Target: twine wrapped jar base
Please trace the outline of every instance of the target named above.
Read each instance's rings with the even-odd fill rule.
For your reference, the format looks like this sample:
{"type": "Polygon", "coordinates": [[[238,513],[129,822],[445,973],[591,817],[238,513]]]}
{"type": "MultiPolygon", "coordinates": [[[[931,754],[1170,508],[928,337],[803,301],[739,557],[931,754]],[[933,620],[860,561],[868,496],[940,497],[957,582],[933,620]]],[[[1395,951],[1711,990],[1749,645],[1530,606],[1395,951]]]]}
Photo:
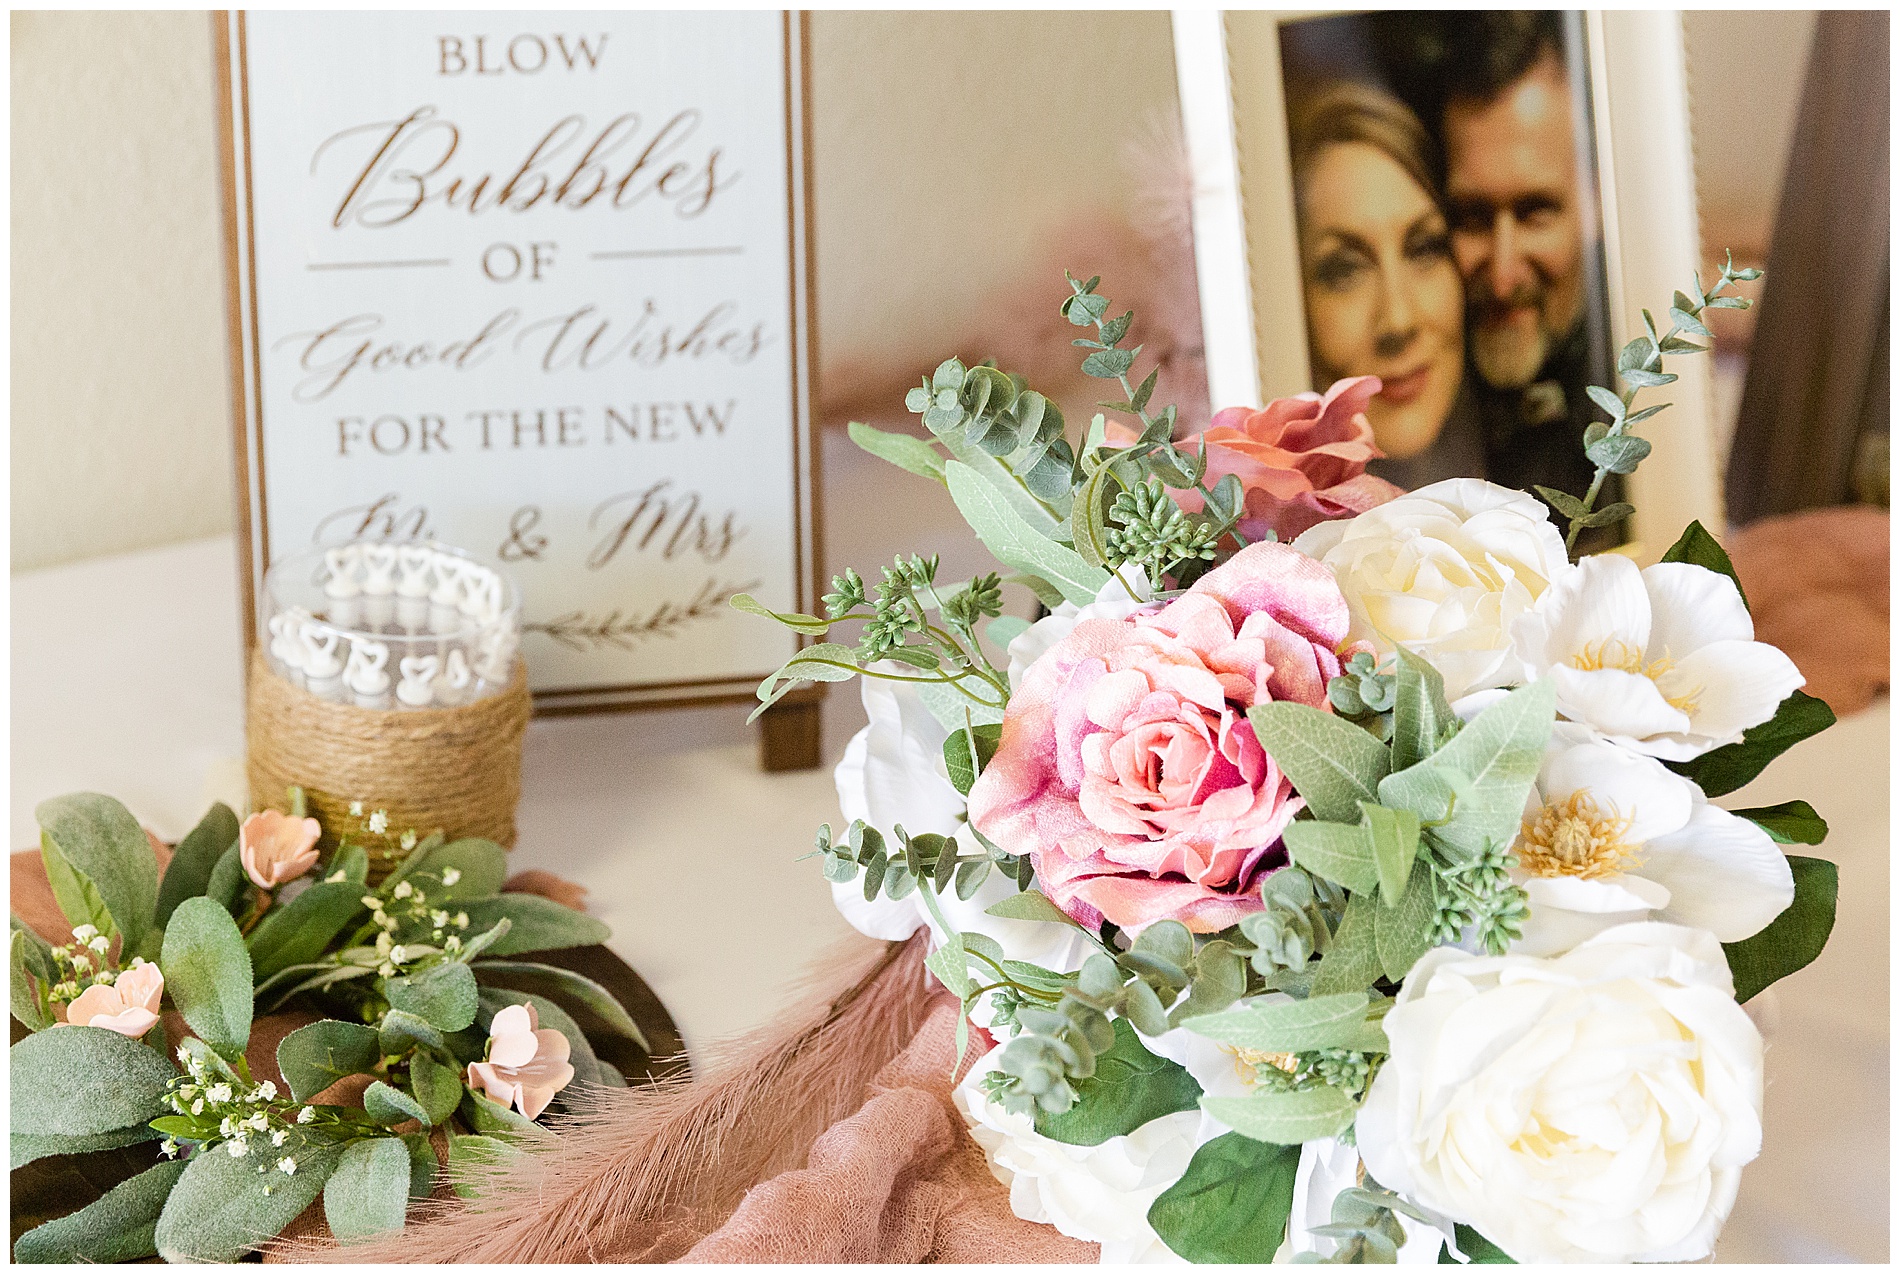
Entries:
{"type": "MultiPolygon", "coordinates": [[[[322,846],[326,853],[336,846],[333,830],[353,827],[348,805],[359,800],[364,810],[386,809],[391,831],[414,828],[422,836],[440,830],[451,838],[480,837],[511,848],[516,840],[515,813],[519,801],[522,746],[531,706],[524,663],[518,659],[508,689],[460,707],[383,711],[328,701],[289,683],[271,670],[261,647],[252,651],[247,711],[248,780],[254,807],[286,808],[288,787],[303,787],[309,810],[325,827],[322,846]]],[[[387,865],[372,857],[372,872],[379,877],[387,865]]]]}

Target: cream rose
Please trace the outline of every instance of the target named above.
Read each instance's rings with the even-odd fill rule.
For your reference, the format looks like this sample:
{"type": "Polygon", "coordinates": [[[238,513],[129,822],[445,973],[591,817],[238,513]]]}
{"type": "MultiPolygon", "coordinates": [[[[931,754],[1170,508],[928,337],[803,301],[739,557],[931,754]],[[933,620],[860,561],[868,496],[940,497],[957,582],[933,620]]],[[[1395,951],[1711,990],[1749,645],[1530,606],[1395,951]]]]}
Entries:
{"type": "Polygon", "coordinates": [[[1384,657],[1402,645],[1430,662],[1443,675],[1447,697],[1455,699],[1472,691],[1512,684],[1522,679],[1522,666],[1512,649],[1513,625],[1551,585],[1575,570],[1543,505],[1529,495],[1476,479],[1462,478],[1438,482],[1344,521],[1322,522],[1300,535],[1293,546],[1332,568],[1351,608],[1351,640],[1369,640],[1384,657]]]}
{"type": "Polygon", "coordinates": [[[1762,1037],[1733,997],[1731,977],[1719,942],[1704,931],[1650,921],[1607,929],[1559,958],[1475,957],[1450,947],[1429,952],[1412,971],[1383,1025],[1392,1046],[1358,1117],[1355,1133],[1369,1171],[1383,1184],[1436,1211],[1473,1226],[1519,1262],[1682,1262],[1707,1256],[1735,1201],[1742,1167],[1761,1150],[1762,1037]]]}

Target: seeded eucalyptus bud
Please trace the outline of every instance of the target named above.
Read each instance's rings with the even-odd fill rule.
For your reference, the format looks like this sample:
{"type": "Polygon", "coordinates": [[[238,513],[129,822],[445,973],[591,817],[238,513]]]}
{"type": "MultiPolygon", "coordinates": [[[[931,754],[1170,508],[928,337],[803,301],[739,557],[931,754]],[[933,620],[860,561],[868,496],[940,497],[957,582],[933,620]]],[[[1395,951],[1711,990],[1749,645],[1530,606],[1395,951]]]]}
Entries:
{"type": "Polygon", "coordinates": [[[1302,969],[1313,956],[1325,952],[1332,934],[1313,878],[1298,868],[1288,868],[1269,876],[1262,889],[1266,909],[1241,920],[1241,934],[1256,946],[1250,960],[1256,971],[1267,978],[1284,971],[1302,969]]]}

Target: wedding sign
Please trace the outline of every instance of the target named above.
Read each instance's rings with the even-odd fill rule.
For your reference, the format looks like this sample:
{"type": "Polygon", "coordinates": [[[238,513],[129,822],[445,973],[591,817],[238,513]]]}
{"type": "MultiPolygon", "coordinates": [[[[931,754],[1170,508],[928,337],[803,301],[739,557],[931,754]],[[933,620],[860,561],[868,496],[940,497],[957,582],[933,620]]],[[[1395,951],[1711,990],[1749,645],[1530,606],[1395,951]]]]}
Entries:
{"type": "Polygon", "coordinates": [[[731,611],[727,599],[744,591],[775,610],[812,610],[816,568],[808,377],[804,74],[800,23],[787,13],[481,13],[233,13],[218,20],[225,77],[233,339],[249,624],[263,573],[276,558],[361,537],[433,537],[500,561],[525,593],[523,650],[539,707],[564,710],[743,695],[796,649],[796,638],[731,611]]]}

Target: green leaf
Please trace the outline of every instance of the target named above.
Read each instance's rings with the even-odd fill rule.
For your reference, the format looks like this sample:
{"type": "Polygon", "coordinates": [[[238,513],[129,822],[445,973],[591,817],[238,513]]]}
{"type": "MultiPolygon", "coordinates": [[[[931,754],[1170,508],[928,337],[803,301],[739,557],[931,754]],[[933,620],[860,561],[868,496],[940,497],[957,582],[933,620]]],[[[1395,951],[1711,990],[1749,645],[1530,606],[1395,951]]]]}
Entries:
{"type": "Polygon", "coordinates": [[[249,881],[242,867],[239,844],[235,840],[217,860],[207,881],[204,894],[234,914],[244,908],[245,891],[249,881]]]}
{"type": "Polygon", "coordinates": [[[998,647],[1006,649],[1013,640],[1028,630],[1031,622],[1018,616],[1005,615],[993,620],[985,627],[984,632],[988,639],[998,647]]]}
{"type": "Polygon", "coordinates": [[[1634,435],[1624,434],[1603,437],[1585,447],[1586,457],[1596,466],[1618,474],[1631,474],[1651,452],[1652,444],[1646,439],[1634,435]]]}
{"type": "Polygon", "coordinates": [[[416,1100],[424,1112],[424,1123],[430,1125],[440,1124],[452,1114],[459,1104],[463,1091],[463,1073],[455,1067],[443,1064],[426,1052],[419,1051],[411,1057],[409,1065],[410,1086],[416,1100]]]}
{"type": "Polygon", "coordinates": [[[159,1139],[161,1133],[151,1128],[150,1122],[97,1134],[81,1135],[27,1134],[15,1129],[10,1134],[10,1169],[16,1169],[36,1160],[55,1155],[84,1154],[100,1150],[114,1149],[159,1139]]]}
{"type": "Polygon", "coordinates": [[[1822,952],[1834,924],[1838,891],[1838,873],[1834,862],[1792,855],[1788,861],[1794,877],[1795,897],[1791,905],[1765,928],[1747,939],[1723,945],[1735,981],[1736,1001],[1743,1004],[1770,985],[1809,964],[1822,952]]]}
{"type": "Polygon", "coordinates": [[[12,1016],[30,1031],[41,1031],[53,1025],[54,1020],[41,1004],[40,996],[29,976],[29,962],[33,958],[28,932],[15,927],[10,934],[10,1005],[12,1016]]]}
{"type": "Polygon", "coordinates": [[[1356,892],[1372,890],[1378,882],[1378,871],[1370,835],[1366,826],[1296,819],[1287,825],[1283,834],[1286,847],[1294,864],[1356,892]]]}
{"type": "Polygon", "coordinates": [[[318,1197],[341,1155],[342,1146],[302,1138],[283,1148],[273,1148],[258,1138],[247,1155],[237,1159],[222,1151],[194,1156],[172,1189],[156,1225],[155,1242],[159,1255],[169,1262],[227,1263],[276,1236],[318,1197]],[[275,1167],[279,1158],[294,1158],[296,1173],[287,1176],[275,1167]]]}
{"type": "Polygon", "coordinates": [[[293,1098],[299,1102],[307,1102],[315,1095],[345,1077],[372,1071],[382,1056],[379,1032],[370,1026],[337,1020],[323,1020],[298,1028],[282,1038],[276,1052],[277,1065],[293,1098]]]}
{"type": "Polygon", "coordinates": [[[752,720],[802,681],[823,682],[843,682],[858,674],[860,669],[854,649],[837,643],[819,643],[802,649],[761,682],[756,693],[761,703],[748,720],[752,720]]]}
{"type": "MultiPolygon", "coordinates": [[[[157,863],[149,840],[136,819],[119,801],[90,792],[49,799],[36,807],[35,816],[42,830],[42,848],[56,900],[71,918],[68,901],[87,909],[95,905],[72,893],[73,882],[53,879],[53,858],[58,857],[78,875],[90,881],[117,931],[125,937],[124,951],[138,951],[153,925],[158,893],[157,863]]],[[[73,918],[73,924],[93,923],[104,932],[109,930],[89,914],[83,919],[73,918]]]]}
{"type": "Polygon", "coordinates": [[[1342,1090],[1327,1086],[1303,1090],[1279,1091],[1257,1090],[1244,1097],[1203,1097],[1201,1105],[1211,1116],[1243,1135],[1260,1141],[1289,1146],[1336,1135],[1352,1124],[1358,1105],[1342,1090]]]}
{"type": "Polygon", "coordinates": [[[969,978],[962,934],[952,932],[945,943],[926,957],[925,964],[943,986],[961,1001],[968,1001],[972,985],[969,978]]]}
{"type": "MultiPolygon", "coordinates": [[[[512,1141],[543,1140],[549,1137],[548,1131],[519,1113],[510,1106],[503,1105],[471,1090],[465,1092],[459,1110],[465,1121],[480,1133],[504,1137],[512,1141]]],[[[451,1158],[451,1170],[455,1166],[451,1158]]]]}
{"type": "MultiPolygon", "coordinates": [[[[1472,1263],[1517,1263],[1502,1250],[1472,1227],[1460,1223],[1455,1225],[1454,1232],[1458,1247],[1472,1263]]],[[[1459,1263],[1441,1248],[1440,1263],[1459,1263]]]]}
{"type": "Polygon", "coordinates": [[[827,631],[831,624],[829,620],[815,616],[799,613],[781,613],[773,611],[759,603],[748,594],[738,593],[730,597],[728,604],[732,609],[774,620],[784,626],[808,635],[821,635],[827,631]]]}
{"type": "Polygon", "coordinates": [[[251,961],[236,923],[222,906],[210,898],[192,898],[178,905],[166,930],[159,962],[167,991],[193,1033],[230,1061],[241,1057],[250,1036],[253,1006],[251,961]]]}
{"type": "Polygon", "coordinates": [[[317,960],[349,923],[364,912],[361,900],[366,891],[367,855],[361,847],[351,846],[338,852],[329,874],[342,869],[346,879],[333,883],[321,880],[304,889],[288,902],[271,908],[246,940],[254,977],[260,984],[288,967],[317,960]]]}
{"type": "Polygon", "coordinates": [[[955,730],[945,740],[942,750],[950,780],[961,795],[967,796],[977,776],[994,755],[1000,740],[1001,727],[999,723],[955,730]],[[972,735],[974,739],[974,759],[972,755],[972,735]]]}
{"type": "Polygon", "coordinates": [[[452,1136],[449,1142],[448,1169],[454,1191],[461,1198],[472,1199],[478,1196],[470,1181],[475,1174],[491,1165],[503,1162],[521,1151],[503,1141],[491,1136],[477,1134],[462,1136],[452,1136]]]}
{"type": "Polygon", "coordinates": [[[944,459],[930,444],[913,436],[880,430],[853,420],[848,425],[848,436],[864,451],[912,473],[943,482],[944,459]]]}
{"type": "Polygon", "coordinates": [[[1097,1054],[1094,1075],[1073,1082],[1079,1099],[1068,1111],[1056,1116],[1037,1110],[1036,1131],[1064,1144],[1093,1146],[1130,1132],[1155,1119],[1178,1112],[1195,1110],[1202,1092],[1199,1085],[1182,1066],[1151,1053],[1140,1043],[1133,1025],[1119,1017],[1112,1022],[1116,1040],[1109,1050],[1097,1054]]]}
{"type": "Polygon", "coordinates": [[[223,803],[215,803],[199,822],[177,845],[162,878],[157,897],[155,921],[159,928],[165,927],[177,906],[187,898],[205,895],[212,871],[223,853],[238,841],[240,825],[236,815],[223,803]]]}
{"type": "Polygon", "coordinates": [[[1621,420],[1625,416],[1626,408],[1620,396],[1613,391],[1601,386],[1591,385],[1586,387],[1586,394],[1614,420],[1621,420]]]}
{"type": "Polygon", "coordinates": [[[1582,501],[1567,493],[1557,489],[1539,485],[1532,487],[1534,491],[1566,518],[1577,519],[1587,516],[1589,511],[1582,501]]]}
{"type": "Polygon", "coordinates": [[[1431,870],[1423,860],[1413,862],[1409,885],[1398,907],[1380,907],[1376,912],[1375,943],[1380,965],[1388,980],[1398,984],[1431,945],[1432,924],[1436,908],[1431,885],[1431,870]]]}
{"type": "Polygon", "coordinates": [[[1687,563],[1700,566],[1727,576],[1733,582],[1746,605],[1746,597],[1739,578],[1728,555],[1717,540],[1697,521],[1692,521],[1661,559],[1665,563],[1687,563]]]}
{"type": "Polygon", "coordinates": [[[414,854],[383,882],[383,897],[390,897],[394,885],[407,878],[423,890],[429,899],[438,903],[450,900],[465,901],[487,898],[499,893],[508,875],[507,852],[502,846],[482,838],[465,838],[441,844],[424,852],[414,854]],[[440,880],[450,869],[460,873],[454,885],[444,885],[440,880]],[[434,876],[433,880],[426,881],[418,878],[425,875],[434,876]]]}
{"type": "Polygon", "coordinates": [[[75,1212],[46,1223],[21,1236],[14,1245],[13,1260],[20,1263],[110,1263],[135,1261],[156,1254],[154,1231],[167,1197],[187,1166],[183,1160],[160,1163],[115,1186],[98,1199],[75,1212]]]}
{"type": "Polygon", "coordinates": [[[1094,378],[1114,379],[1127,372],[1139,351],[1139,346],[1134,350],[1109,349],[1096,351],[1083,360],[1082,373],[1094,378]]]}
{"type": "Polygon", "coordinates": [[[629,1014],[605,987],[582,975],[563,968],[539,963],[491,960],[478,962],[472,966],[484,983],[491,984],[497,981],[511,979],[527,983],[543,993],[565,995],[598,1015],[609,1028],[635,1043],[650,1054],[651,1045],[629,1014]]]}
{"type": "Polygon", "coordinates": [[[1675,382],[1679,378],[1673,373],[1654,371],[1643,368],[1634,368],[1622,373],[1623,379],[1633,387],[1657,387],[1675,382]]]}
{"type": "Polygon", "coordinates": [[[1805,800],[1795,800],[1774,806],[1751,808],[1731,811],[1737,816],[1753,822],[1769,834],[1779,844],[1819,845],[1824,841],[1828,832],[1828,825],[1805,800]]]}
{"type": "Polygon", "coordinates": [[[946,469],[947,484],[959,510],[991,553],[1000,561],[1017,570],[1033,574],[1055,585],[1067,600],[1079,606],[1089,604],[1110,578],[1107,572],[1084,561],[1078,554],[1057,544],[1039,532],[988,483],[962,462],[951,462],[946,469]]]}
{"type": "Polygon", "coordinates": [[[428,1133],[421,1131],[402,1135],[401,1140],[408,1151],[410,1162],[409,1197],[413,1199],[426,1199],[432,1195],[438,1167],[437,1159],[428,1133]]]}
{"type": "Polygon", "coordinates": [[[1287,776],[1318,819],[1339,823],[1356,823],[1359,818],[1358,801],[1377,801],[1379,786],[1390,770],[1391,752],[1362,729],[1334,715],[1298,703],[1277,702],[1251,707],[1247,715],[1264,750],[1287,776]]]}
{"type": "Polygon", "coordinates": [[[1226,1133],[1199,1146],[1183,1176],[1158,1197],[1147,1214],[1149,1224],[1172,1251],[1190,1262],[1213,1264],[1262,1264],[1271,1262],[1286,1233],[1300,1156],[1299,1147],[1267,1145],[1236,1133],[1226,1133]]]}
{"type": "Polygon", "coordinates": [[[612,931],[599,920],[549,899],[533,894],[502,894],[495,898],[469,904],[466,909],[471,921],[470,932],[483,932],[504,918],[511,922],[507,932],[486,949],[489,955],[496,957],[535,951],[596,945],[606,942],[612,931]]]}
{"type": "Polygon", "coordinates": [[[372,1119],[386,1126],[393,1126],[413,1119],[425,1124],[429,1122],[426,1111],[420,1103],[408,1093],[381,1080],[369,1084],[363,1095],[364,1109],[372,1119]]]}
{"type": "Polygon", "coordinates": [[[1076,922],[1064,913],[1042,893],[1032,888],[1008,896],[986,908],[985,914],[1011,919],[1060,923],[1077,927],[1076,922]]]}
{"type": "Polygon", "coordinates": [[[1584,527],[1599,527],[1615,524],[1629,517],[1635,510],[1629,503],[1617,502],[1598,509],[1576,520],[1584,527]]]}
{"type": "Polygon", "coordinates": [[[1417,814],[1408,809],[1393,809],[1370,802],[1361,802],[1361,809],[1376,869],[1380,898],[1387,908],[1397,907],[1406,893],[1418,854],[1419,824],[1417,814]]]}
{"type": "Polygon", "coordinates": [[[353,1142],[343,1152],[323,1191],[323,1208],[326,1221],[337,1241],[348,1243],[402,1228],[406,1217],[411,1175],[410,1150],[399,1137],[379,1137],[353,1142]]]}
{"type": "Polygon", "coordinates": [[[1672,322],[1683,330],[1697,336],[1710,337],[1712,334],[1706,326],[1684,308],[1678,305],[1671,308],[1669,314],[1672,322]]]}
{"type": "Polygon", "coordinates": [[[1250,1000],[1226,1012],[1194,1018],[1185,1025],[1189,1031],[1223,1043],[1267,1053],[1295,1053],[1327,1048],[1353,1048],[1366,1041],[1366,1021],[1370,1000],[1364,990],[1330,995],[1316,995],[1305,1000],[1250,1000]]]}
{"type": "Polygon", "coordinates": [[[379,1037],[380,1048],[385,1055],[397,1055],[416,1045],[427,1049],[446,1050],[447,1042],[442,1033],[419,1016],[399,1009],[392,1009],[384,1017],[380,1026],[379,1037]]]}
{"type": "Polygon", "coordinates": [[[1797,689],[1782,701],[1772,719],[1745,731],[1742,742],[1726,745],[1686,762],[1664,762],[1670,769],[1696,782],[1711,799],[1739,789],[1758,776],[1769,763],[1789,748],[1834,724],[1836,719],[1826,703],[1797,689]]]}
{"type": "Polygon", "coordinates": [[[451,1033],[464,1029],[474,1022],[478,1007],[478,991],[475,976],[467,965],[450,960],[412,976],[383,979],[381,990],[392,1008],[415,1014],[442,1032],[451,1033]]]}
{"type": "Polygon", "coordinates": [[[1438,748],[1439,736],[1457,721],[1445,699],[1442,676],[1428,662],[1402,646],[1398,652],[1395,693],[1394,722],[1390,764],[1393,772],[1402,771],[1431,755],[1438,748]]]}
{"type": "Polygon", "coordinates": [[[1442,846],[1467,855],[1476,855],[1490,843],[1509,845],[1518,834],[1529,787],[1537,775],[1555,716],[1554,683],[1547,679],[1516,689],[1478,715],[1431,757],[1378,783],[1378,802],[1387,806],[1412,810],[1442,846]]]}
{"type": "Polygon", "coordinates": [[[1383,972],[1376,945],[1376,930],[1379,907],[1370,894],[1354,893],[1349,899],[1342,921],[1316,971],[1311,990],[1313,996],[1363,990],[1373,985],[1383,972]]]}
{"type": "Polygon", "coordinates": [[[102,894],[92,880],[68,861],[48,834],[43,834],[42,859],[55,900],[66,919],[75,929],[83,925],[89,925],[110,938],[116,931],[116,923],[102,894]]]}

